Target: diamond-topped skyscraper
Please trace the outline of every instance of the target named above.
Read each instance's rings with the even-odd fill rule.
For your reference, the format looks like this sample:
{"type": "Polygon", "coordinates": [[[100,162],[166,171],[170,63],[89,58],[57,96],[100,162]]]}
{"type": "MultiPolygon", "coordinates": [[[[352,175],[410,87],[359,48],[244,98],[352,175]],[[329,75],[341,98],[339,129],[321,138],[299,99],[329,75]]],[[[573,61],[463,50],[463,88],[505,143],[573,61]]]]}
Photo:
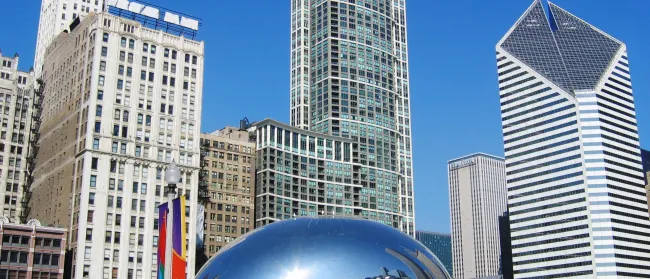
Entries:
{"type": "Polygon", "coordinates": [[[646,208],[637,125],[631,84],[629,63],[625,44],[599,30],[550,2],[546,11],[542,1],[536,0],[497,45],[497,63],[500,92],[514,271],[515,278],[554,278],[574,276],[622,277],[645,277],[650,266],[650,222],[646,208]]]}
{"type": "Polygon", "coordinates": [[[366,208],[354,213],[396,224],[404,232],[414,235],[414,214],[408,67],[405,0],[347,0],[343,1],[321,0],[292,0],[291,57],[291,125],[315,132],[350,139],[352,144],[353,184],[363,186],[355,194],[356,206],[366,208]]]}

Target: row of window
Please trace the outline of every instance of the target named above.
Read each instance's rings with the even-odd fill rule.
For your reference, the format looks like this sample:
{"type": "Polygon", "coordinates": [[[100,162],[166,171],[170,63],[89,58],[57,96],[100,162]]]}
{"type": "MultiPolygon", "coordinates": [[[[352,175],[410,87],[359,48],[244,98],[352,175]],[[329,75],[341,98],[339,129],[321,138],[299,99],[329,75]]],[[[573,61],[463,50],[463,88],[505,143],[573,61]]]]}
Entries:
{"type": "MultiPolygon", "coordinates": [[[[128,49],[135,49],[135,45],[136,43],[134,39],[128,39],[125,37],[120,37],[120,47],[126,48],[128,43],[128,49]]],[[[157,46],[152,44],[146,43],[142,43],[142,51],[145,53],[149,53],[154,55],[156,54],[157,46]]],[[[165,48],[163,54],[165,58],[169,58],[171,54],[171,59],[176,60],[177,58],[177,50],[170,50],[169,48],[165,48]]],[[[197,65],[198,61],[198,57],[195,55],[185,54],[185,62],[190,64],[190,61],[193,65],[197,65]]],[[[102,38],[103,42],[108,43],[110,37],[110,33],[104,33],[102,38]]]]}

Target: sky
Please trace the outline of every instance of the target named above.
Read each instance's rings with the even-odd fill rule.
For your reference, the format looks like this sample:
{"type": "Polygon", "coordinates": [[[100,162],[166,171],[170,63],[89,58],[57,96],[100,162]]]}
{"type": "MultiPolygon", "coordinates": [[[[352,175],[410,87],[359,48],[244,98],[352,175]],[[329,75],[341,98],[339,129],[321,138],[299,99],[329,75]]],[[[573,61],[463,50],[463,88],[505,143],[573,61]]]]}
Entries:
{"type": "MultiPolygon", "coordinates": [[[[499,100],[496,70],[495,45],[530,5],[533,0],[407,0],[407,14],[410,72],[416,218],[416,229],[450,233],[447,173],[446,165],[448,160],[477,152],[503,156],[499,100]]],[[[236,126],[244,116],[253,121],[271,118],[287,123],[289,119],[290,45],[290,0],[244,0],[231,1],[209,0],[147,0],[151,3],[202,18],[198,39],[205,41],[205,64],[203,96],[202,132],[210,132],[228,125],[236,126]]],[[[650,24],[649,15],[650,1],[640,0],[556,0],[554,3],[627,44],[642,147],[650,148],[650,24]]],[[[20,69],[27,70],[32,66],[41,0],[21,0],[17,1],[3,1],[2,7],[5,12],[0,19],[0,48],[5,56],[20,53],[20,69]]]]}

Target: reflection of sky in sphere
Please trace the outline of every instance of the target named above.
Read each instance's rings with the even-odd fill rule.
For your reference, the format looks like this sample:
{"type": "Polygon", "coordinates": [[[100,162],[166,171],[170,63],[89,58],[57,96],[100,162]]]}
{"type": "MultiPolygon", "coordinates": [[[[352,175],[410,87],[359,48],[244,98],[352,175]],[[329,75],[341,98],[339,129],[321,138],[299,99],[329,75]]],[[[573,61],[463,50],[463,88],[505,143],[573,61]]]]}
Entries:
{"type": "Polygon", "coordinates": [[[390,271],[390,275],[397,275],[398,270],[411,279],[446,278],[443,272],[439,271],[439,261],[422,245],[410,237],[388,226],[370,221],[350,219],[316,218],[299,218],[271,224],[245,235],[213,257],[206,265],[197,278],[202,279],[220,275],[219,279],[241,278],[260,279],[307,279],[330,278],[374,278],[380,275],[386,275],[384,269],[390,271]],[[430,260],[420,261],[424,257],[430,260]]]}

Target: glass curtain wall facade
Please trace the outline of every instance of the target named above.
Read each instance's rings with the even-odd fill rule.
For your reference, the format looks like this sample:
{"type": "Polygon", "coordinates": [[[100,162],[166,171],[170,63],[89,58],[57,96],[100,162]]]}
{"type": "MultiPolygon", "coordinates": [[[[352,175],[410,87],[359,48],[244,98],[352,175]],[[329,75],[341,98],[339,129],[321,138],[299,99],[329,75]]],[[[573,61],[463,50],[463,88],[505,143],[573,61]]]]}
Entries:
{"type": "Polygon", "coordinates": [[[536,0],[496,46],[497,61],[506,165],[506,173],[514,271],[514,278],[556,278],[573,276],[624,277],[646,277],[650,268],[650,224],[644,190],[639,141],[626,45],[550,2],[546,12],[541,1],[536,0]]]}
{"type": "Polygon", "coordinates": [[[333,136],[349,139],[352,147],[353,174],[365,191],[374,192],[372,200],[392,196],[398,196],[398,205],[380,218],[384,221],[396,224],[403,231],[414,235],[413,173],[412,168],[410,109],[405,0],[292,0],[291,101],[291,124],[296,127],[333,136]]]}
{"type": "Polygon", "coordinates": [[[446,234],[433,232],[423,231],[418,230],[416,233],[416,239],[430,250],[440,260],[444,267],[451,276],[453,276],[452,253],[451,238],[451,234],[446,234]]]}

